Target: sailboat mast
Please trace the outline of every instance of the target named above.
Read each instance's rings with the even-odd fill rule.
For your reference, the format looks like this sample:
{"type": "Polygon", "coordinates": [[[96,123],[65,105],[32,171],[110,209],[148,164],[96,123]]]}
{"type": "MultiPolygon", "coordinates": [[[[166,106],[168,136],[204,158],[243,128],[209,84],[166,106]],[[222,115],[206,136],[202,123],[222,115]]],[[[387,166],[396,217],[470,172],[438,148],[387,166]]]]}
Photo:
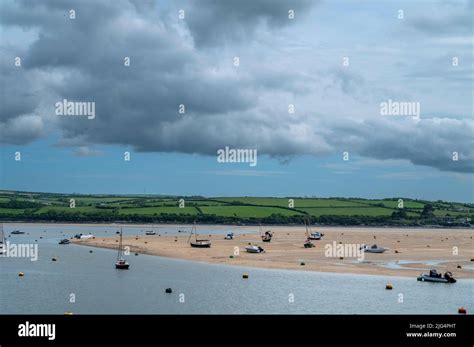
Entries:
{"type": "Polygon", "coordinates": [[[120,232],[119,247],[118,251],[117,260],[120,260],[121,259],[122,247],[122,229],[121,227],[120,232]]]}

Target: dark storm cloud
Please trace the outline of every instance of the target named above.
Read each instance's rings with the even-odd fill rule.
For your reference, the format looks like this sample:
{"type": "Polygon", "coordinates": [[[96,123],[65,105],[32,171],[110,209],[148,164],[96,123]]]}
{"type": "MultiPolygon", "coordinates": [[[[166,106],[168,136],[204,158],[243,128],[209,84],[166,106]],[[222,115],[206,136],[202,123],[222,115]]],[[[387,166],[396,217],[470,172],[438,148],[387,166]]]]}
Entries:
{"type": "Polygon", "coordinates": [[[49,1],[2,2],[0,10],[0,24],[6,28],[18,27],[31,31],[32,42],[20,50],[7,46],[2,48],[1,74],[4,93],[0,117],[1,142],[18,144],[31,142],[52,129],[59,130],[62,136],[58,145],[79,147],[75,155],[94,155],[93,144],[127,145],[138,151],[177,152],[215,155],[217,149],[229,146],[240,148],[257,148],[260,154],[266,154],[283,160],[301,154],[320,155],[348,150],[352,153],[380,159],[407,159],[414,163],[452,171],[473,172],[472,120],[423,119],[418,123],[396,119],[382,119],[373,112],[380,101],[380,93],[371,82],[356,72],[334,68],[321,68],[315,73],[308,72],[313,61],[298,60],[295,53],[266,57],[273,41],[262,47],[254,40],[257,33],[270,31],[275,39],[294,22],[288,21],[288,9],[295,10],[297,19],[308,11],[315,1],[190,1],[181,3],[146,1],[81,1],[80,2],[49,1]],[[54,103],[65,98],[71,101],[88,101],[96,103],[96,119],[80,118],[54,115],[54,103]],[[232,64],[232,56],[224,49],[238,45],[243,59],[243,67],[237,69],[232,64]],[[11,61],[18,54],[23,55],[23,68],[14,70],[11,61]],[[297,114],[290,117],[287,111],[288,103],[297,100],[297,114]],[[179,8],[186,9],[186,19],[180,22],[177,17],[179,8]],[[460,162],[450,161],[453,150],[459,152],[460,162]],[[72,6],[76,12],[76,20],[68,19],[68,12],[72,6]],[[178,114],[179,104],[185,104],[186,114],[178,114]],[[131,66],[124,67],[124,57],[130,57],[131,66]]]}
{"type": "Polygon", "coordinates": [[[317,1],[313,0],[295,0],[291,1],[283,0],[239,0],[238,2],[230,1],[208,0],[193,1],[190,10],[190,14],[187,23],[192,33],[197,46],[215,45],[228,43],[231,40],[243,40],[251,37],[256,27],[260,25],[267,25],[273,29],[277,29],[291,24],[293,22],[288,17],[288,10],[294,10],[295,16],[303,16],[311,6],[315,5],[317,1]]]}

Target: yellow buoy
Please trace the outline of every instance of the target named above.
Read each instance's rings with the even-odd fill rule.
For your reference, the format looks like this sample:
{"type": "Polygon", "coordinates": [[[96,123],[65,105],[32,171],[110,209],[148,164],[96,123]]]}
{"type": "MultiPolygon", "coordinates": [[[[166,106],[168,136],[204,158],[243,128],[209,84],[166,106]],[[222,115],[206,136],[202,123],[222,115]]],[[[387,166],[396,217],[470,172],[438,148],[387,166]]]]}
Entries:
{"type": "Polygon", "coordinates": [[[388,283],[386,286],[387,291],[388,290],[392,290],[393,288],[392,284],[388,283]]]}

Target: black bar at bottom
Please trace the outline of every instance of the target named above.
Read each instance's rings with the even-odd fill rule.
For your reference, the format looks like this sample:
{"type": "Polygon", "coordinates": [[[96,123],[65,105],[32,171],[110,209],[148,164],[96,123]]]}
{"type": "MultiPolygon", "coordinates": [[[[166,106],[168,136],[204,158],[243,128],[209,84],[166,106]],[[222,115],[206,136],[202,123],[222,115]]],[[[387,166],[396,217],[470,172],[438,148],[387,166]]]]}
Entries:
{"type": "Polygon", "coordinates": [[[469,315],[422,316],[418,315],[232,315],[73,315],[69,316],[49,315],[1,315],[0,320],[0,346],[21,344],[25,345],[38,344],[128,344],[132,345],[169,343],[174,344],[240,344],[244,343],[261,344],[310,344],[321,343],[330,344],[371,345],[400,344],[473,345],[473,316],[469,315]],[[37,334],[43,331],[43,335],[47,335],[45,326],[33,326],[30,324],[55,324],[55,333],[54,340],[44,336],[19,336],[19,334],[37,334]]]}

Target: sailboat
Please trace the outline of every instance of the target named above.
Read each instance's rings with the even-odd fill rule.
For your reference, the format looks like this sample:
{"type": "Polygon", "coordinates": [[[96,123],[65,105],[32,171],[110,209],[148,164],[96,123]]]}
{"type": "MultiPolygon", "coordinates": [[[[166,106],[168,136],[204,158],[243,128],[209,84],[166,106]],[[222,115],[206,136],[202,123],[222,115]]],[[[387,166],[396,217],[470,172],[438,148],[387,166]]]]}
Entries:
{"type": "Polygon", "coordinates": [[[305,222],[306,234],[307,238],[304,244],[304,248],[312,248],[316,246],[310,241],[312,240],[310,230],[308,226],[307,220],[305,218],[304,224],[305,222]]]}
{"type": "Polygon", "coordinates": [[[306,233],[308,238],[308,240],[321,240],[324,235],[325,234],[323,234],[319,232],[312,232],[311,229],[311,224],[308,217],[308,220],[305,220],[306,233]]]}
{"type": "Polygon", "coordinates": [[[117,260],[115,264],[115,268],[118,269],[129,269],[129,265],[127,261],[125,260],[124,255],[122,244],[122,227],[120,230],[120,235],[119,246],[118,251],[117,260]]]}
{"type": "Polygon", "coordinates": [[[263,242],[271,242],[272,237],[273,235],[271,231],[269,230],[265,231],[265,232],[262,236],[260,229],[261,226],[259,226],[259,230],[261,235],[261,238],[263,242]]]}
{"type": "Polygon", "coordinates": [[[188,242],[190,242],[191,247],[200,248],[210,248],[211,246],[211,241],[206,239],[198,239],[198,235],[196,225],[195,227],[195,223],[191,231],[190,235],[188,239],[188,242]],[[191,239],[194,232],[195,237],[194,241],[191,241],[191,239]]]}
{"type": "Polygon", "coordinates": [[[5,237],[3,229],[3,225],[2,223],[0,230],[0,255],[2,255],[7,252],[6,251],[5,237]]]}

